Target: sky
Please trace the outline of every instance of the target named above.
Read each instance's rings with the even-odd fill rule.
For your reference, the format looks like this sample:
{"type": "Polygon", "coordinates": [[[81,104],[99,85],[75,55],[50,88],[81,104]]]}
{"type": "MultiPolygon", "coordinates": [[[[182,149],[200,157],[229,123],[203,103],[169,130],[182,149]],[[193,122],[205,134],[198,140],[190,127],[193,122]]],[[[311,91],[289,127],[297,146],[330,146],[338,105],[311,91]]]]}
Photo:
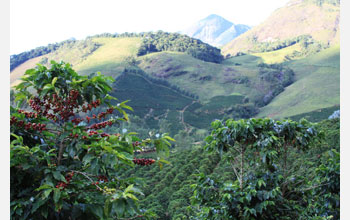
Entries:
{"type": "Polygon", "coordinates": [[[10,54],[17,54],[34,48],[40,46],[45,46],[50,43],[54,43],[63,41],[73,37],[78,40],[95,34],[108,33],[155,31],[161,30],[171,32],[183,30],[200,20],[211,14],[216,14],[236,24],[244,24],[252,26],[258,25],[272,13],[276,9],[285,5],[290,0],[217,0],[213,1],[181,0],[174,1],[166,0],[93,0],[10,0],[10,54]]]}

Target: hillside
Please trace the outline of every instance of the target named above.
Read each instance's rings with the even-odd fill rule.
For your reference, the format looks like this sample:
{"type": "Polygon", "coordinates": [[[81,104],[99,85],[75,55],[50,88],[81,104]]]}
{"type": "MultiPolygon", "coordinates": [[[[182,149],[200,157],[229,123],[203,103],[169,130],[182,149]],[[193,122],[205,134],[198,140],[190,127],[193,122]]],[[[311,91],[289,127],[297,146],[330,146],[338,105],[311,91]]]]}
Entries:
{"type": "Polygon", "coordinates": [[[340,104],[340,55],[339,46],[335,46],[307,58],[288,62],[286,64],[295,71],[296,82],[289,86],[270,103],[261,109],[261,111],[258,115],[258,117],[284,118],[299,114],[313,111],[318,109],[335,106],[340,104]]]}
{"type": "Polygon", "coordinates": [[[229,42],[250,29],[250,27],[246,25],[240,24],[235,24],[217,15],[213,14],[197,22],[190,27],[180,32],[194,38],[200,39],[202,41],[215,46],[219,47],[229,42]]]}
{"type": "MultiPolygon", "coordinates": [[[[169,132],[174,135],[180,130],[191,131],[192,128],[201,129],[207,129],[211,121],[218,118],[230,117],[239,118],[248,118],[258,114],[260,108],[271,102],[276,103],[274,97],[281,93],[289,94],[289,99],[294,100],[293,91],[285,93],[283,88],[293,82],[294,74],[293,69],[300,71],[294,75],[297,80],[306,76],[300,62],[288,65],[291,69],[286,68],[281,65],[261,65],[262,62],[268,63],[269,53],[262,53],[235,57],[228,59],[221,63],[206,62],[183,52],[172,52],[168,51],[154,52],[141,56],[137,56],[143,44],[142,38],[133,36],[125,37],[91,37],[88,41],[100,46],[89,54],[80,49],[83,43],[62,47],[51,53],[31,59],[20,65],[11,72],[11,85],[15,85],[25,69],[34,67],[35,63],[40,62],[45,65],[52,59],[61,60],[72,63],[77,72],[85,74],[98,71],[117,79],[114,95],[122,100],[131,100],[130,104],[135,110],[133,114],[144,120],[149,127],[157,129],[161,127],[160,121],[164,119],[166,123],[170,123],[169,132]],[[282,72],[283,77],[279,76],[282,72]]],[[[287,103],[278,101],[281,105],[271,104],[263,108],[259,116],[267,116],[277,108],[281,116],[292,116],[282,114],[281,109],[286,109],[287,103]]],[[[330,107],[321,97],[318,105],[314,104],[311,108],[301,108],[294,114],[305,113],[319,108],[330,107]]],[[[308,73],[312,75],[319,74],[314,68],[308,68],[308,73]]],[[[270,53],[288,54],[282,51],[290,50],[287,48],[270,53]]],[[[337,98],[335,90],[331,97],[337,98]]],[[[291,85],[298,88],[299,84],[291,85]]],[[[309,89],[304,93],[309,94],[309,89]]],[[[337,104],[336,99],[332,101],[337,104]]]]}
{"type": "Polygon", "coordinates": [[[224,55],[230,54],[234,55],[240,52],[260,52],[255,48],[262,44],[288,40],[303,35],[310,35],[313,39],[315,41],[325,45],[334,45],[339,43],[339,21],[340,11],[339,2],[335,0],[325,0],[321,1],[307,0],[294,0],[289,2],[286,6],[278,9],[271,14],[268,19],[263,22],[259,25],[255,27],[223,46],[222,51],[224,55]]]}

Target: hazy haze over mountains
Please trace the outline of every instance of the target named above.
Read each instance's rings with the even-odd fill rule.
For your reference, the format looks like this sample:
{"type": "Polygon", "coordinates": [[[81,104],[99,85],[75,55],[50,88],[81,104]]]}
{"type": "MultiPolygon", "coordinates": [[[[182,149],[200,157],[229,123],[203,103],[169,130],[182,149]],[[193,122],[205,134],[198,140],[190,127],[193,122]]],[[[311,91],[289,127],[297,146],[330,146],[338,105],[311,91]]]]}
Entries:
{"type": "Polygon", "coordinates": [[[207,17],[197,22],[185,30],[181,31],[182,34],[185,34],[191,37],[199,39],[206,43],[219,47],[229,42],[238,36],[249,30],[250,28],[249,26],[241,24],[235,24],[225,19],[220,16],[215,14],[212,14],[207,17]]]}

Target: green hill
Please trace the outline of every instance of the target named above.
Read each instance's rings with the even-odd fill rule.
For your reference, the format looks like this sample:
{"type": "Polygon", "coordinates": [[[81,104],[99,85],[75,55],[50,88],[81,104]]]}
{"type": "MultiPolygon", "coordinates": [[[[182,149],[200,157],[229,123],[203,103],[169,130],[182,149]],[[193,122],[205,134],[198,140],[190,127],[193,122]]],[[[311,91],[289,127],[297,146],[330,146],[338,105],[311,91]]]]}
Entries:
{"type": "Polygon", "coordinates": [[[287,65],[294,70],[297,81],[285,89],[285,91],[280,94],[269,104],[261,109],[261,110],[257,117],[262,117],[266,116],[276,118],[283,118],[312,111],[323,108],[339,105],[340,101],[340,55],[339,46],[335,46],[307,58],[288,62],[287,65]]]}

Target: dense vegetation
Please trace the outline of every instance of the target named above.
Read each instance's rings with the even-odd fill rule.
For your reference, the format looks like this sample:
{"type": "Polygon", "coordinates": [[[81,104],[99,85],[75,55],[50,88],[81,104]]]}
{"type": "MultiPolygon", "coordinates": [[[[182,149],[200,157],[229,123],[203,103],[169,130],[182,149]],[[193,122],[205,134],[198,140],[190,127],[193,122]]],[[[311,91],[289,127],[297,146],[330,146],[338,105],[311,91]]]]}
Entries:
{"type": "MultiPolygon", "coordinates": [[[[232,185],[227,184],[237,178],[229,160],[233,152],[223,152],[221,157],[215,152],[209,154],[202,148],[197,146],[186,150],[173,149],[169,159],[170,164],[160,171],[158,167],[137,167],[133,169],[120,172],[121,177],[125,178],[133,176],[144,178],[145,184],[142,188],[145,193],[145,197],[142,201],[145,208],[151,209],[158,215],[158,219],[189,219],[195,215],[196,206],[191,206],[191,199],[194,189],[190,186],[196,183],[197,191],[199,186],[206,194],[206,205],[217,209],[219,215],[222,205],[219,200],[228,201],[229,195],[233,198],[232,185]],[[219,191],[215,195],[215,188],[219,191]]],[[[339,219],[339,169],[340,119],[324,120],[314,126],[319,133],[324,133],[325,137],[318,144],[311,146],[307,152],[302,153],[298,151],[291,150],[288,163],[295,162],[288,172],[289,190],[304,192],[293,198],[282,205],[275,200],[267,188],[273,179],[255,182],[255,187],[262,188],[257,190],[262,197],[270,197],[265,203],[271,210],[285,207],[286,211],[291,208],[289,212],[299,215],[296,219],[325,219],[333,214],[334,219],[339,219]],[[329,180],[321,179],[328,175],[329,180]],[[277,202],[274,206],[272,201],[277,202]]],[[[245,213],[251,213],[254,220],[254,211],[250,209],[245,213]]],[[[211,217],[197,217],[197,219],[211,219],[211,217]]],[[[286,216],[278,219],[290,219],[291,216],[286,216]]],[[[254,196],[252,195],[250,201],[254,201],[254,196]]],[[[211,209],[213,216],[215,211],[211,209]]],[[[153,157],[152,153],[147,156],[153,157]]],[[[273,219],[270,215],[268,219],[273,219]]]]}
{"type": "Polygon", "coordinates": [[[147,33],[143,35],[143,44],[139,50],[138,55],[144,55],[152,52],[167,51],[174,51],[183,52],[187,53],[196,58],[202,60],[209,62],[219,63],[223,60],[223,56],[221,55],[220,50],[208,44],[204,43],[199,40],[188,37],[188,36],[175,33],[170,33],[159,31],[155,33],[147,33]]]}
{"type": "Polygon", "coordinates": [[[295,75],[293,70],[289,68],[279,64],[273,64],[269,65],[264,63],[258,65],[259,69],[259,76],[262,82],[262,86],[268,87],[267,92],[268,93],[262,94],[260,98],[255,99],[255,102],[256,106],[261,107],[267,105],[273,98],[285,90],[283,89],[288,86],[294,82],[294,77],[295,75]],[[263,82],[268,82],[268,84],[267,84],[263,82]]]}

